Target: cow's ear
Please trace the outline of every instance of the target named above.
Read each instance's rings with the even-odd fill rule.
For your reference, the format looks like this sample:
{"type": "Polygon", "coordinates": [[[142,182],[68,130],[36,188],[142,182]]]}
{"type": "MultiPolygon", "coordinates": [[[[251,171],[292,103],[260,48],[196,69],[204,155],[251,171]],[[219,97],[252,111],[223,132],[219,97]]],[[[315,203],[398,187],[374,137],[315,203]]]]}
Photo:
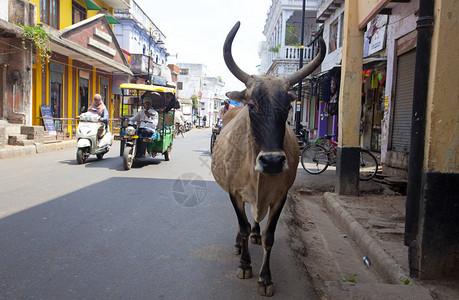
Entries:
{"type": "Polygon", "coordinates": [[[242,90],[244,91],[235,91],[227,92],[226,95],[229,99],[244,103],[248,102],[247,101],[245,96],[246,92],[246,90],[242,90]]]}
{"type": "Polygon", "coordinates": [[[297,95],[293,94],[295,93],[289,92],[288,94],[290,101],[291,102],[296,100],[297,99],[297,95]]]}

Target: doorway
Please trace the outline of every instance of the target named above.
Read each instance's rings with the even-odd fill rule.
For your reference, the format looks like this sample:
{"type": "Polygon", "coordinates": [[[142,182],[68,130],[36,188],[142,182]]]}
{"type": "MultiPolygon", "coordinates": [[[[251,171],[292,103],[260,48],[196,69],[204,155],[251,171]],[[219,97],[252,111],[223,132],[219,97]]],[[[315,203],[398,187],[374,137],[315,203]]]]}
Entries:
{"type": "MultiPolygon", "coordinates": [[[[54,118],[61,118],[61,96],[62,86],[60,83],[56,82],[51,82],[50,85],[50,106],[53,119],[54,118]]],[[[60,128],[60,120],[54,120],[55,126],[56,128],[60,128]]]]}
{"type": "Polygon", "coordinates": [[[89,87],[88,89],[89,84],[89,80],[84,78],[79,77],[79,103],[80,103],[79,108],[79,114],[86,112],[88,109],[88,99],[89,99],[88,95],[89,87]]]}

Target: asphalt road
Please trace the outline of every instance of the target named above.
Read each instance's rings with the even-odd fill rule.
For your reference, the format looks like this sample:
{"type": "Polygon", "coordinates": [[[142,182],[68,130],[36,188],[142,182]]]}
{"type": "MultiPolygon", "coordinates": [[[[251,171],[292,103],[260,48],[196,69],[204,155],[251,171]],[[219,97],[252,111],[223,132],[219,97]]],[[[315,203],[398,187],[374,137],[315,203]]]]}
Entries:
{"type": "MultiPolygon", "coordinates": [[[[19,158],[0,160],[0,299],[257,299],[257,279],[262,257],[262,246],[250,245],[254,278],[241,280],[236,277],[240,257],[232,254],[237,228],[237,220],[228,196],[215,182],[210,171],[210,129],[194,130],[175,140],[170,161],[166,162],[161,156],[144,160],[128,171],[124,171],[117,142],[101,162],[92,155],[84,165],[78,165],[75,158],[76,149],[67,149],[19,158]]],[[[289,244],[288,229],[280,219],[271,258],[271,267],[275,289],[274,299],[316,299],[315,294],[303,266],[298,264],[289,244]]]]}

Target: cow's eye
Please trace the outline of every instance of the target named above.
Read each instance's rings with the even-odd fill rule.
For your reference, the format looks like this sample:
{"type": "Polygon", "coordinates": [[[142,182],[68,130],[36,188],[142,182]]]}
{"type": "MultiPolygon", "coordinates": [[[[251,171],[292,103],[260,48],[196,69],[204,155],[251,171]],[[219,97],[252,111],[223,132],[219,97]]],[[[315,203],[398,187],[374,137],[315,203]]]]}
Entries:
{"type": "Polygon", "coordinates": [[[247,105],[249,109],[250,111],[251,109],[251,111],[255,109],[255,105],[251,103],[247,104],[247,105]]]}

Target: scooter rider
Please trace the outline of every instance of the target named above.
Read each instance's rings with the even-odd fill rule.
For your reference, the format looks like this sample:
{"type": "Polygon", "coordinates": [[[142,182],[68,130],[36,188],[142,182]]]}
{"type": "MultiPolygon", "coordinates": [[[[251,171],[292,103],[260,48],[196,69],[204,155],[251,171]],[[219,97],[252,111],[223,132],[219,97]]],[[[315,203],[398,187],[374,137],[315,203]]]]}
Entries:
{"type": "Polygon", "coordinates": [[[88,111],[96,114],[100,116],[99,121],[103,122],[100,126],[98,132],[98,137],[101,139],[105,134],[106,130],[108,126],[108,112],[100,94],[95,94],[93,100],[94,100],[88,110],[88,111]]]}

